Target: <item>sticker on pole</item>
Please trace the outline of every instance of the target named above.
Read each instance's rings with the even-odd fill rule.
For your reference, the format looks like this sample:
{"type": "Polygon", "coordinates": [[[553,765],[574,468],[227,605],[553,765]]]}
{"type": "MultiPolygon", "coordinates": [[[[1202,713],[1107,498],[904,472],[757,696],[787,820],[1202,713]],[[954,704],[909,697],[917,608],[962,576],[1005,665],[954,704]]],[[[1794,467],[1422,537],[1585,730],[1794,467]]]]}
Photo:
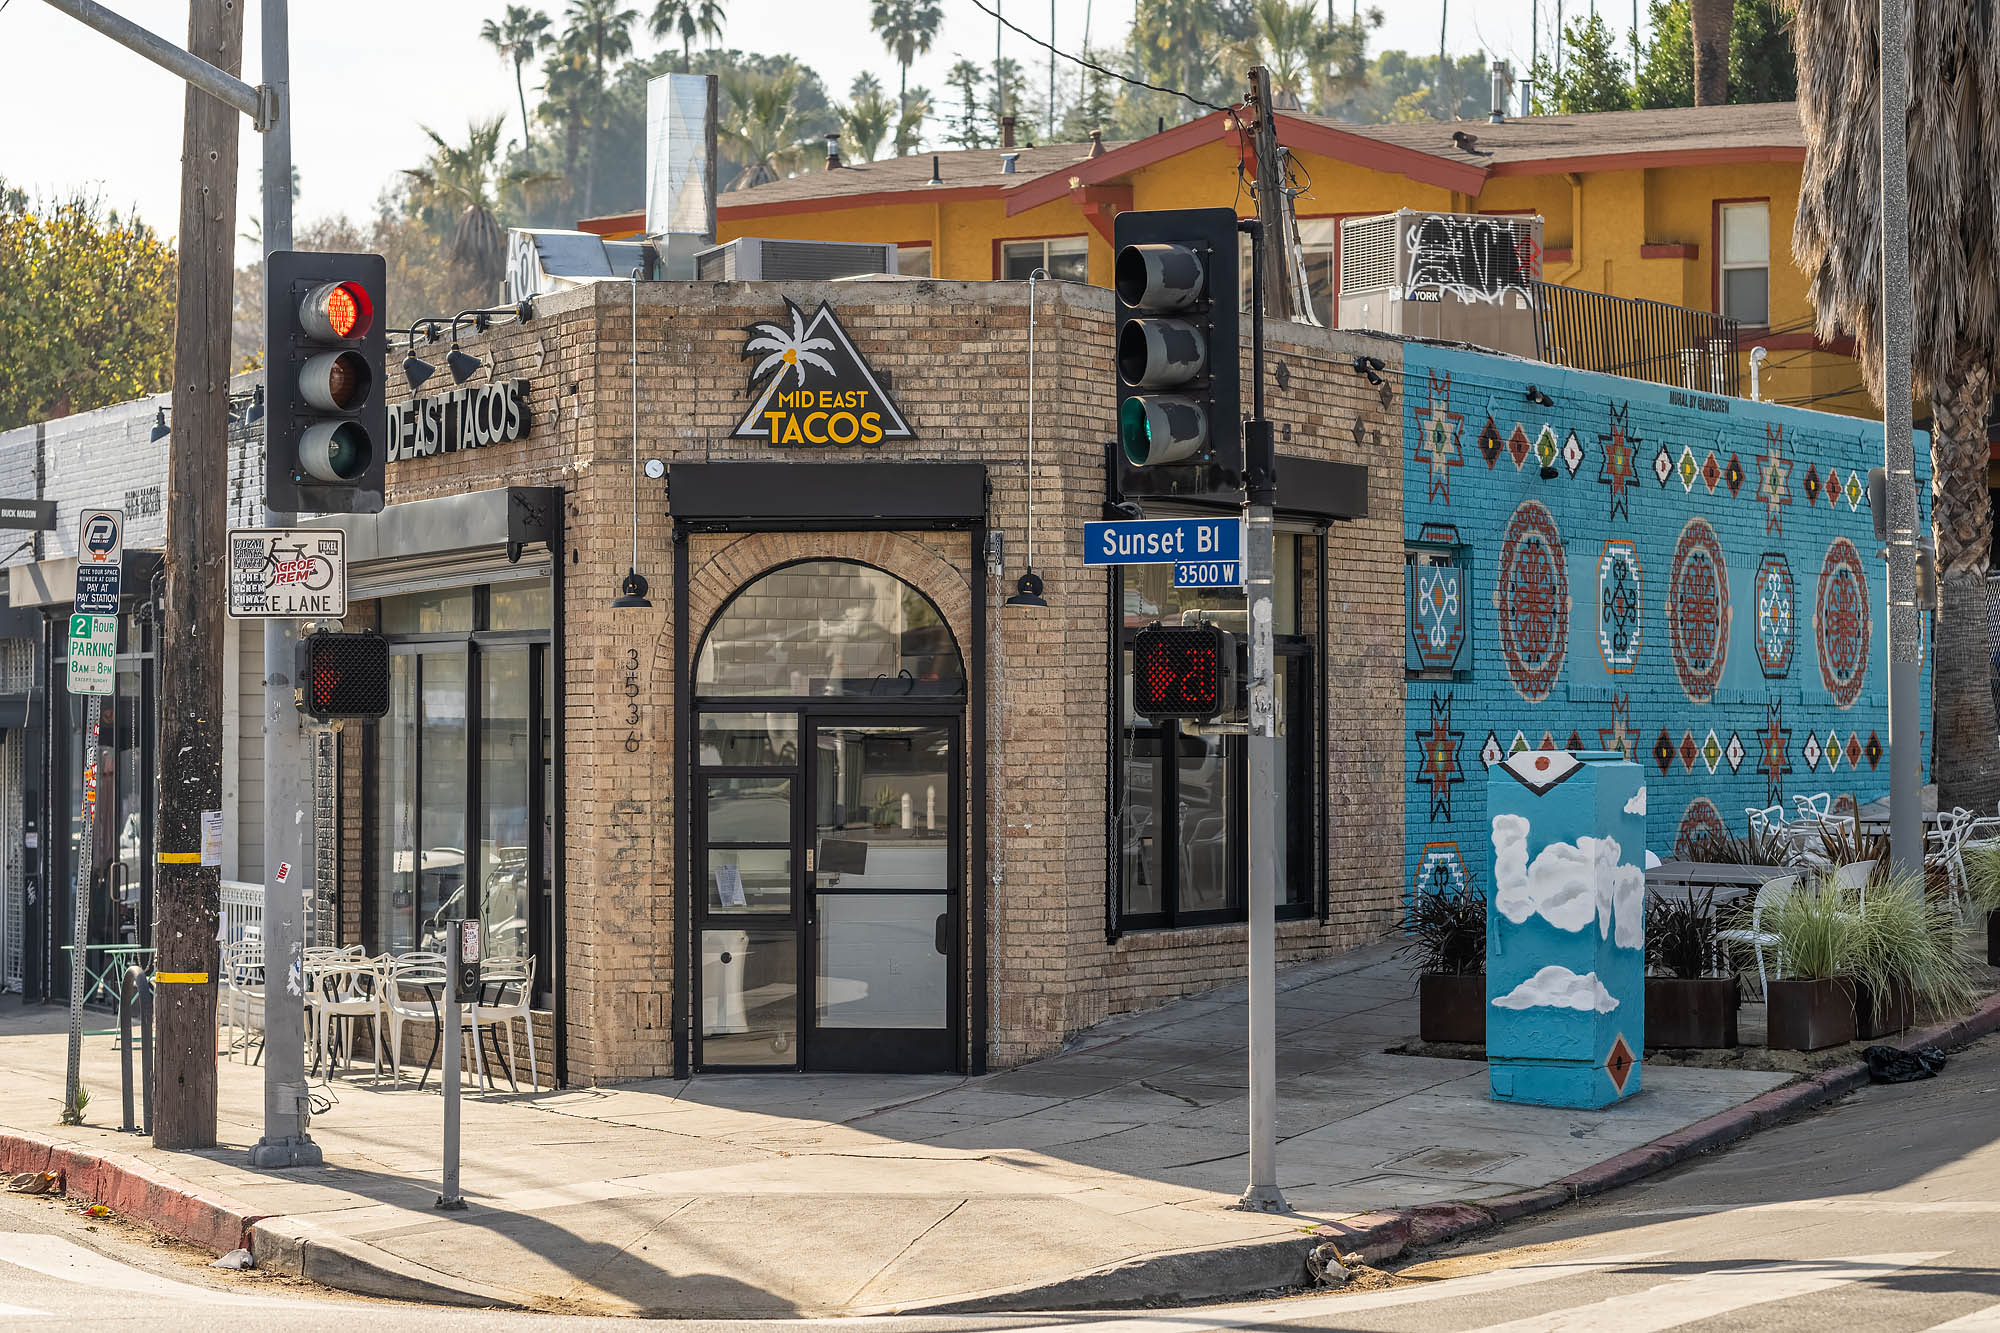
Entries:
{"type": "Polygon", "coordinates": [[[228,617],[243,619],[339,619],[346,614],[347,589],[345,543],[346,532],[341,529],[263,529],[233,528],[228,535],[229,562],[228,617]]]}
{"type": "Polygon", "coordinates": [[[69,617],[70,627],[67,662],[67,685],[72,695],[111,695],[115,690],[117,655],[117,619],[115,615],[74,614],[69,617]]]}
{"type": "Polygon", "coordinates": [[[124,513],[120,510],[88,510],[81,513],[74,601],[74,612],[84,615],[117,616],[121,588],[124,513]]]}

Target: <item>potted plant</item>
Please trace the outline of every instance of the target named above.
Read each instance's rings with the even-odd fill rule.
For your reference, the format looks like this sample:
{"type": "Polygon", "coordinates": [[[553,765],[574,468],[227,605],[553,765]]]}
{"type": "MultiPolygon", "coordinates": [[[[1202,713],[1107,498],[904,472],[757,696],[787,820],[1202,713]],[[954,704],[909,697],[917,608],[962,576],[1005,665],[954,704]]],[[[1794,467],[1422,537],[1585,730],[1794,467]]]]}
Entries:
{"type": "Polygon", "coordinates": [[[2000,845],[1968,849],[1962,854],[1967,883],[1967,897],[1972,906],[1986,913],[1986,948],[1988,965],[2000,966],[2000,845]]]}
{"type": "Polygon", "coordinates": [[[1484,1045],[1486,1029],[1486,986],[1484,973],[1487,936],[1485,895],[1468,885],[1415,894],[1409,913],[1410,938],[1399,952],[1411,957],[1419,979],[1420,1038],[1425,1042],[1484,1045]]]}
{"type": "Polygon", "coordinates": [[[1827,880],[1814,887],[1799,887],[1766,904],[1761,911],[1761,929],[1773,936],[1784,976],[1768,981],[1767,1042],[1772,1049],[1811,1050],[1852,1041],[1855,1036],[1855,979],[1862,962],[1860,943],[1860,899],[1855,892],[1827,880]]]}
{"type": "Polygon", "coordinates": [[[1717,937],[1712,893],[1683,898],[1667,896],[1648,903],[1646,922],[1645,1044],[1647,1048],[1730,1048],[1738,1044],[1736,979],[1725,969],[1717,937]]]}
{"type": "Polygon", "coordinates": [[[1857,915],[1856,1018],[1859,1037],[1870,1040],[1908,1028],[1917,1016],[1943,1017],[1969,1009],[1976,995],[1952,912],[1926,895],[1922,876],[1903,873],[1868,891],[1857,915]]]}
{"type": "Polygon", "coordinates": [[[898,815],[898,804],[895,792],[889,785],[882,785],[878,790],[871,814],[873,826],[878,831],[887,831],[895,825],[898,815]]]}

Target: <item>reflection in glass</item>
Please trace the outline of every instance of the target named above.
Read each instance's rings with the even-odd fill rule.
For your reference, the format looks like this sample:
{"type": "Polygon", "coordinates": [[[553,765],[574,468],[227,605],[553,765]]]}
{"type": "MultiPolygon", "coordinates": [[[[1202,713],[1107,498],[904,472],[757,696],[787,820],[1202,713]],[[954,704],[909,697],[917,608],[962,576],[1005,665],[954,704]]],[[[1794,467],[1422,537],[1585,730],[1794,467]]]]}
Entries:
{"type": "Polygon", "coordinates": [[[817,960],[816,991],[817,1025],[822,1028],[943,1029],[948,1023],[947,951],[952,937],[947,894],[860,894],[840,893],[817,896],[817,960]]]}
{"type": "Polygon", "coordinates": [[[1178,907],[1183,913],[1217,910],[1230,906],[1234,840],[1231,835],[1232,737],[1182,735],[1177,740],[1180,847],[1178,907]]]}
{"type": "Polygon", "coordinates": [[[824,727],[815,732],[818,752],[815,800],[816,882],[821,889],[949,889],[950,733],[946,727],[824,727]]]}
{"type": "Polygon", "coordinates": [[[390,711],[377,725],[376,834],[377,857],[376,894],[376,931],[378,947],[389,952],[403,952],[415,948],[417,911],[415,796],[417,777],[416,657],[398,653],[390,657],[390,711]]]}
{"type": "Polygon", "coordinates": [[[496,631],[548,630],[552,622],[552,596],[550,583],[542,578],[518,582],[492,585],[488,591],[487,630],[496,631]]]}
{"type": "Polygon", "coordinates": [[[522,646],[485,650],[481,656],[479,861],[480,913],[484,926],[483,947],[488,958],[523,958],[529,953],[530,868],[529,864],[530,702],[529,648],[522,646]]]}
{"type": "Polygon", "coordinates": [[[142,740],[143,716],[140,672],[124,670],[118,674],[115,707],[116,758],[115,773],[115,869],[110,908],[113,943],[138,943],[140,907],[144,871],[143,856],[145,795],[142,768],[142,740]]]}
{"type": "Polygon", "coordinates": [[[707,713],[700,716],[698,742],[700,763],[714,767],[796,766],[798,759],[798,719],[794,713],[707,713]]]}
{"type": "Polygon", "coordinates": [[[380,599],[380,629],[387,635],[469,632],[474,628],[475,594],[469,590],[417,593],[380,599]]]}
{"type": "Polygon", "coordinates": [[[742,777],[734,778],[711,778],[706,781],[707,813],[707,837],[711,843],[786,843],[791,838],[791,779],[787,777],[742,777]]]}
{"type": "Polygon", "coordinates": [[[714,621],[697,662],[697,692],[709,696],[960,695],[964,689],[964,664],[936,609],[920,593],[887,573],[848,561],[816,561],[778,568],[747,585],[714,621]]]}
{"type": "Polygon", "coordinates": [[[795,932],[781,928],[724,929],[703,929],[701,941],[702,1063],[707,1066],[792,1066],[797,1064],[797,949],[795,932]]]}
{"type": "Polygon", "coordinates": [[[727,849],[711,848],[708,853],[707,879],[708,909],[711,913],[760,912],[787,913],[791,908],[791,853],[789,849],[727,849]]]}
{"type": "Polygon", "coordinates": [[[1128,729],[1124,733],[1124,752],[1120,775],[1124,786],[1120,806],[1123,912],[1135,915],[1157,913],[1163,909],[1157,805],[1164,785],[1161,774],[1161,736],[1158,728],[1128,729]]]}
{"type": "MultiPolygon", "coordinates": [[[[1123,622],[1128,629],[1139,629],[1156,622],[1179,623],[1184,612],[1195,611],[1240,638],[1246,633],[1247,620],[1243,590],[1234,588],[1214,589],[1183,588],[1174,586],[1172,564],[1122,566],[1123,622]]],[[[1299,621],[1298,568],[1300,545],[1296,533],[1282,532],[1274,534],[1273,632],[1278,635],[1297,634],[1299,621]]]]}
{"type": "Polygon", "coordinates": [[[419,858],[417,868],[420,947],[431,949],[443,946],[443,922],[463,915],[466,909],[466,788],[461,775],[467,772],[467,657],[461,652],[425,654],[422,662],[421,685],[423,765],[426,778],[420,814],[419,858]]]}

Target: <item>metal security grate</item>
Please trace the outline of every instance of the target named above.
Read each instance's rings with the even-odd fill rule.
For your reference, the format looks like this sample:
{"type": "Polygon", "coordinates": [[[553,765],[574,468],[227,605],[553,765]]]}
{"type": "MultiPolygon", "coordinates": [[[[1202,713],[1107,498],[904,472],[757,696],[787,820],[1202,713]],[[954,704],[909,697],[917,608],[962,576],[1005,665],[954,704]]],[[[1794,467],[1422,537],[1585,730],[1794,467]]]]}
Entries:
{"type": "Polygon", "coordinates": [[[1339,295],[1356,296],[1392,290],[1397,284],[1397,250],[1400,215],[1392,214],[1378,217],[1342,221],[1339,254],[1339,295]]]}
{"type": "Polygon", "coordinates": [[[1538,281],[1535,306],[1542,360],[1573,369],[1595,371],[1668,385],[1712,395],[1741,396],[1741,323],[1714,313],[1642,299],[1620,297],[1538,281]]]}

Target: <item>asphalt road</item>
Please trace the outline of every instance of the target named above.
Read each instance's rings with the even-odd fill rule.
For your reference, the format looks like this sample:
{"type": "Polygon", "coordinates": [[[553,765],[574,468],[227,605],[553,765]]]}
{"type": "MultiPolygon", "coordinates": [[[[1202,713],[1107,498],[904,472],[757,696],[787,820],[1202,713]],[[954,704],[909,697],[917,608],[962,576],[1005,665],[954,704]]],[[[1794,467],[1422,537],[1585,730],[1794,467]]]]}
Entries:
{"type": "MultiPolygon", "coordinates": [[[[1095,1314],[825,1321],[851,1333],[1090,1329],[1095,1333],[1194,1333],[1206,1329],[1507,1330],[1817,1329],[2000,1329],[2000,1037],[1961,1052],[1939,1080],[1863,1090],[1835,1107],[1639,1186],[1420,1260],[1390,1275],[1365,1274],[1365,1288],[1226,1307],[1095,1314]]],[[[51,1319],[262,1332],[287,1315],[334,1327],[527,1330],[629,1327],[629,1321],[427,1308],[360,1301],[272,1276],[218,1272],[191,1252],[114,1224],[89,1222],[60,1202],[0,1195],[0,1328],[46,1328],[51,1319]]],[[[701,1321],[676,1325],[687,1333],[795,1327],[812,1321],[701,1321]]]]}

